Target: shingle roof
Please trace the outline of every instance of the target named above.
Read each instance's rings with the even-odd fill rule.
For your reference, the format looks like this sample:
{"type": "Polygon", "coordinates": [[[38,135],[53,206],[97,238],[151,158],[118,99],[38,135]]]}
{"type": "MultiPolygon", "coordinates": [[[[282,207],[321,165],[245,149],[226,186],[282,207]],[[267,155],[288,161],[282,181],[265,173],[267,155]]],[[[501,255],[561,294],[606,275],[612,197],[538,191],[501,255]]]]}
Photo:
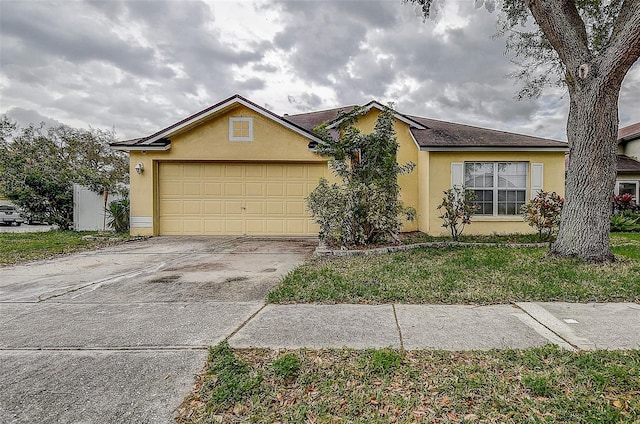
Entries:
{"type": "Polygon", "coordinates": [[[346,106],[327,110],[291,115],[284,115],[283,119],[309,131],[313,131],[314,128],[323,123],[332,121],[336,119],[340,111],[347,113],[354,109],[355,106],[346,106]]]}
{"type": "Polygon", "coordinates": [[[508,148],[549,148],[568,149],[567,143],[560,141],[524,135],[447,122],[414,116],[407,116],[429,128],[425,130],[412,128],[411,131],[418,144],[422,148],[497,148],[501,147],[508,148]]]}
{"type": "Polygon", "coordinates": [[[618,155],[618,164],[617,169],[618,173],[628,174],[629,173],[640,174],[640,162],[636,160],[625,155],[618,155]]]}
{"type": "MultiPolygon", "coordinates": [[[[420,148],[429,149],[445,150],[449,149],[500,148],[519,149],[526,148],[562,150],[567,149],[567,143],[559,141],[447,122],[420,117],[396,113],[396,117],[410,124],[412,134],[420,148]]],[[[235,95],[148,136],[130,140],[119,141],[111,144],[114,148],[120,148],[124,150],[147,148],[166,149],[170,147],[169,136],[197,124],[203,120],[225,108],[230,107],[236,102],[240,102],[296,131],[312,139],[316,138],[313,129],[322,123],[335,121],[340,111],[349,112],[354,109],[354,105],[300,114],[280,116],[238,95],[235,95]]],[[[379,105],[376,101],[371,101],[368,105],[379,105]]]]}
{"type": "Polygon", "coordinates": [[[633,139],[640,138],[640,122],[638,122],[619,129],[618,134],[618,138],[619,142],[627,141],[633,139]]]}

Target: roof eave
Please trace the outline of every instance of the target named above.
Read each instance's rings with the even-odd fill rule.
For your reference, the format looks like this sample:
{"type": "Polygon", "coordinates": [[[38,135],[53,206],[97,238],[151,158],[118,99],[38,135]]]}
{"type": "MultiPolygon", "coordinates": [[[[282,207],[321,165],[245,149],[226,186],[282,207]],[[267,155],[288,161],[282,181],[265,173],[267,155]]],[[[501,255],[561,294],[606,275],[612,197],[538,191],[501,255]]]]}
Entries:
{"type": "Polygon", "coordinates": [[[168,151],[171,147],[170,142],[169,144],[162,146],[138,145],[133,145],[129,146],[123,145],[110,145],[111,148],[115,150],[126,151],[168,151]]]}
{"type": "Polygon", "coordinates": [[[568,147],[545,147],[525,146],[527,147],[520,146],[516,147],[510,146],[420,146],[421,151],[447,152],[450,151],[475,151],[498,152],[508,151],[529,152],[567,152],[569,151],[568,147]]]}

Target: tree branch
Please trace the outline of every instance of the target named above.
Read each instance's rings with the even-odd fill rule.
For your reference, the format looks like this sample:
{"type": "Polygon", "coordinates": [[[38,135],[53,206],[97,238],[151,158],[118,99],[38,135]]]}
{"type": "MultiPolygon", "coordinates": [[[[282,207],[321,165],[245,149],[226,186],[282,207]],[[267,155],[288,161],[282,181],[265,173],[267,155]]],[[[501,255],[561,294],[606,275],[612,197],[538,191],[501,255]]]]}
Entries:
{"type": "Polygon", "coordinates": [[[574,1],[570,0],[525,0],[535,20],[547,39],[556,51],[568,70],[573,73],[582,64],[589,61],[592,55],[589,49],[588,36],[583,20],[579,14],[574,1]]]}
{"type": "Polygon", "coordinates": [[[613,84],[620,85],[627,72],[640,56],[640,3],[636,0],[625,0],[621,8],[619,15],[615,21],[610,43],[603,52],[600,62],[600,70],[605,76],[607,82],[613,84]]]}

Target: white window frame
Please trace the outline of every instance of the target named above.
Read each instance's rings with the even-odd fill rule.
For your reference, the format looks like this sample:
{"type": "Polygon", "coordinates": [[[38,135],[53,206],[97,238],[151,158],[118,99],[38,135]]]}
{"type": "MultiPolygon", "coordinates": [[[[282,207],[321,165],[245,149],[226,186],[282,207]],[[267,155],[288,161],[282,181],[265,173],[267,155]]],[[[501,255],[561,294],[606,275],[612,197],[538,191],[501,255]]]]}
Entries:
{"type": "Polygon", "coordinates": [[[253,118],[247,117],[229,117],[229,141],[244,142],[249,142],[253,141],[253,118]],[[249,133],[247,137],[238,137],[234,136],[234,122],[248,122],[248,127],[249,133]]]}
{"type": "Polygon", "coordinates": [[[615,189],[615,194],[619,196],[619,192],[620,184],[634,184],[636,188],[635,190],[635,194],[634,201],[638,202],[640,194],[640,181],[636,180],[616,180],[615,189]]]}
{"type": "Polygon", "coordinates": [[[479,187],[465,186],[465,189],[476,190],[492,191],[493,195],[492,202],[492,206],[493,214],[488,214],[476,213],[476,215],[481,216],[507,217],[511,217],[519,215],[519,210],[516,210],[514,214],[499,214],[498,209],[499,197],[498,193],[505,190],[516,191],[524,191],[524,199],[520,202],[524,204],[528,198],[527,196],[529,192],[527,185],[527,180],[531,172],[529,169],[529,163],[524,161],[470,161],[464,162],[463,175],[463,181],[466,181],[466,167],[470,164],[493,164],[493,183],[492,187],[479,187]],[[499,176],[498,174],[499,164],[525,164],[524,186],[511,188],[503,187],[499,187],[499,176]]]}

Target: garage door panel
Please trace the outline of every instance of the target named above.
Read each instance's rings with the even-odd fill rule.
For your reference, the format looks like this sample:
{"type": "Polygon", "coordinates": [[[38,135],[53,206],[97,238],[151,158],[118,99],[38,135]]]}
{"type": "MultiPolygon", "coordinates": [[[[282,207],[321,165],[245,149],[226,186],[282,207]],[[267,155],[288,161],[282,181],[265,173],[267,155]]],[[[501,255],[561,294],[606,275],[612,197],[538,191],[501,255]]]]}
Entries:
{"type": "Polygon", "coordinates": [[[269,219],[266,223],[266,233],[270,235],[278,235],[285,234],[285,230],[284,221],[282,220],[269,219]]]}
{"type": "Polygon", "coordinates": [[[225,170],[224,174],[226,178],[242,177],[244,176],[244,172],[245,166],[243,165],[236,165],[230,164],[225,166],[225,170]]]}
{"type": "Polygon", "coordinates": [[[208,163],[204,168],[204,177],[207,178],[221,178],[225,175],[223,173],[224,169],[224,165],[222,164],[214,164],[208,163]]]}
{"type": "Polygon", "coordinates": [[[202,164],[189,164],[183,166],[183,176],[186,178],[190,178],[199,179],[204,176],[203,175],[203,169],[204,165],[202,164]]]}
{"type": "Polygon", "coordinates": [[[288,201],[286,204],[287,216],[301,217],[305,215],[305,209],[306,207],[304,202],[302,201],[288,201]]]}
{"type": "Polygon", "coordinates": [[[225,206],[224,210],[227,215],[242,215],[243,213],[243,202],[239,200],[235,200],[237,201],[225,201],[225,206]]]}
{"type": "Polygon", "coordinates": [[[318,226],[312,222],[306,209],[305,197],[317,186],[319,177],[326,174],[326,164],[284,164],[248,163],[241,164],[209,163],[163,163],[159,165],[158,191],[159,197],[159,234],[239,234],[294,235],[317,234],[318,226]]]}
{"type": "Polygon", "coordinates": [[[280,201],[276,202],[274,201],[268,201],[267,203],[266,201],[267,209],[267,215],[269,216],[280,215],[284,215],[284,203],[280,201]]]}
{"type": "Polygon", "coordinates": [[[302,183],[298,183],[288,182],[286,185],[286,191],[287,197],[297,197],[302,198],[304,195],[304,184],[302,183]]]}
{"type": "Polygon", "coordinates": [[[261,182],[247,182],[245,186],[245,196],[248,197],[262,197],[265,195],[265,191],[264,184],[261,182]]]}
{"type": "Polygon", "coordinates": [[[266,232],[264,219],[247,219],[246,224],[246,233],[249,234],[263,234],[266,232]]]}
{"type": "Polygon", "coordinates": [[[249,215],[260,215],[260,216],[264,215],[264,202],[262,201],[249,201],[248,199],[245,203],[246,213],[249,215]]]}
{"type": "Polygon", "coordinates": [[[162,181],[160,195],[165,197],[176,196],[181,196],[182,194],[183,187],[181,182],[169,181],[162,181]]]}
{"type": "Polygon", "coordinates": [[[224,196],[229,197],[241,197],[244,195],[243,188],[243,184],[240,182],[225,182],[224,185],[224,196]]]}
{"type": "Polygon", "coordinates": [[[204,203],[204,214],[207,216],[215,215],[216,216],[223,216],[223,200],[206,200],[204,203]]]}
{"type": "Polygon", "coordinates": [[[267,182],[266,185],[266,196],[271,197],[283,197],[285,193],[284,184],[283,182],[267,182]]]}
{"type": "Polygon", "coordinates": [[[183,201],[178,199],[179,200],[172,200],[169,199],[165,200],[160,200],[160,207],[164,214],[167,215],[179,216],[183,214],[183,201]]]}
{"type": "Polygon", "coordinates": [[[213,220],[209,219],[205,219],[204,224],[205,234],[216,234],[214,235],[224,234],[223,229],[223,221],[220,219],[213,220]]]}
{"type": "Polygon", "coordinates": [[[208,182],[204,183],[204,192],[205,196],[210,197],[218,197],[222,196],[222,186],[223,186],[222,182],[208,182]]]}
{"type": "Polygon", "coordinates": [[[184,215],[195,215],[200,216],[203,212],[202,208],[203,202],[199,200],[185,200],[183,203],[183,211],[184,215]]]}
{"type": "Polygon", "coordinates": [[[224,222],[224,234],[244,234],[244,220],[240,219],[226,219],[224,222]]]}
{"type": "Polygon", "coordinates": [[[202,183],[197,181],[193,182],[185,182],[183,186],[183,193],[185,196],[194,197],[192,196],[199,197],[203,194],[202,188],[202,183]]]}

